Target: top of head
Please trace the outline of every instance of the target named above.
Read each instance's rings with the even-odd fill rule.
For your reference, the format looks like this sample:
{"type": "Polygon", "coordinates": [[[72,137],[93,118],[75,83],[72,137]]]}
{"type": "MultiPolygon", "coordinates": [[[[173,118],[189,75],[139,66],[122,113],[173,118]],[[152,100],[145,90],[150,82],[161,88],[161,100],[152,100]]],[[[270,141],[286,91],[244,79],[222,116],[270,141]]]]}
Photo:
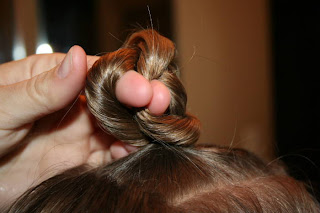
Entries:
{"type": "Polygon", "coordinates": [[[194,117],[186,113],[186,105],[187,99],[186,92],[178,77],[178,70],[173,61],[175,54],[175,47],[172,41],[162,36],[153,30],[145,30],[133,33],[120,49],[102,56],[91,68],[87,77],[86,87],[85,91],[89,108],[91,112],[97,119],[100,125],[105,131],[109,132],[118,139],[136,146],[142,146],[152,142],[164,143],[187,146],[196,142],[199,138],[200,126],[200,122],[194,117]],[[171,102],[166,112],[161,116],[154,116],[145,108],[129,108],[120,103],[116,98],[115,91],[117,81],[129,70],[135,70],[142,75],[148,80],[158,80],[167,86],[170,91],[171,97],[171,102]]]}

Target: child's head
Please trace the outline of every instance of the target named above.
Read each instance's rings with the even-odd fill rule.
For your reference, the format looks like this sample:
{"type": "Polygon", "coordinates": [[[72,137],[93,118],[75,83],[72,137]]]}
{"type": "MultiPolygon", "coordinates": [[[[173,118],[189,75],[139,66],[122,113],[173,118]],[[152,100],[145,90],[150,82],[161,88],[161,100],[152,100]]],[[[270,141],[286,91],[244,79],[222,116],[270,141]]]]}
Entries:
{"type": "Polygon", "coordinates": [[[277,164],[268,165],[250,153],[239,149],[231,149],[214,146],[193,146],[199,136],[199,121],[194,117],[186,113],[186,93],[178,77],[178,71],[173,62],[175,51],[173,43],[152,30],[145,30],[133,34],[121,49],[101,57],[92,68],[87,78],[86,93],[89,108],[102,128],[124,142],[141,148],[137,151],[110,164],[92,168],[85,165],[70,169],[45,181],[39,185],[29,190],[13,204],[10,212],[319,212],[319,206],[306,190],[303,184],[288,176],[281,165],[277,164]],[[143,75],[149,81],[156,79],[162,82],[169,88],[171,96],[170,106],[164,114],[160,116],[153,115],[145,108],[127,108],[116,99],[115,90],[118,79],[128,70],[135,70],[143,75]]]}

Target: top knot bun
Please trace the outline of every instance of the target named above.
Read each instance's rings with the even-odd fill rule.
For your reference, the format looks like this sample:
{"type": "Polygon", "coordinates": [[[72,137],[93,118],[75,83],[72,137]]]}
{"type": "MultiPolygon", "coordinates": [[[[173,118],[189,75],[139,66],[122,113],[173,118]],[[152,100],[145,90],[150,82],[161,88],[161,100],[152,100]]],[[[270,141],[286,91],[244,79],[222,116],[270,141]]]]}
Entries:
{"type": "Polygon", "coordinates": [[[132,34],[122,47],[116,51],[108,53],[97,60],[90,70],[87,78],[85,92],[87,99],[89,109],[98,121],[100,126],[106,131],[110,133],[120,140],[135,146],[143,146],[152,142],[187,146],[196,142],[199,138],[200,126],[198,119],[186,113],[186,105],[187,99],[186,92],[178,77],[178,70],[173,61],[175,54],[175,47],[172,41],[162,36],[153,30],[143,30],[132,34]],[[129,108],[120,103],[116,97],[115,90],[117,81],[129,70],[135,70],[150,81],[155,79],[160,81],[166,85],[170,91],[171,97],[170,105],[164,115],[160,116],[154,116],[145,108],[129,108]]]}

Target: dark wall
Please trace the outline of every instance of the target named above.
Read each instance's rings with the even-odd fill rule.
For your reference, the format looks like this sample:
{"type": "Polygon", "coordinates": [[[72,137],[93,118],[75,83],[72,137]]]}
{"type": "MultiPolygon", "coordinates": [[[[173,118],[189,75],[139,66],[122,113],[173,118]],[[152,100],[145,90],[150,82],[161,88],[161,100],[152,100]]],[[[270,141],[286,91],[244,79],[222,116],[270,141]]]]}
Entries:
{"type": "Polygon", "coordinates": [[[85,0],[81,1],[77,0],[38,0],[40,5],[46,31],[48,36],[48,40],[56,52],[66,52],[72,45],[77,44],[82,46],[88,54],[96,54],[114,50],[120,47],[123,42],[133,29],[146,28],[151,28],[148,6],[151,12],[152,19],[152,23],[156,29],[166,36],[172,37],[172,26],[171,3],[169,0],[161,1],[137,0],[138,1],[116,0],[109,1],[99,0],[85,0]]]}
{"type": "Polygon", "coordinates": [[[14,32],[13,15],[13,2],[9,0],[2,0],[0,6],[0,64],[8,61],[12,60],[12,54],[13,36],[14,32]]]}
{"type": "Polygon", "coordinates": [[[275,87],[276,131],[276,138],[278,145],[278,153],[282,160],[286,162],[292,175],[297,178],[311,184],[319,197],[320,181],[320,95],[319,87],[320,83],[319,77],[320,67],[320,6],[319,1],[286,1],[273,0],[271,9],[272,13],[273,52],[275,87]]]}

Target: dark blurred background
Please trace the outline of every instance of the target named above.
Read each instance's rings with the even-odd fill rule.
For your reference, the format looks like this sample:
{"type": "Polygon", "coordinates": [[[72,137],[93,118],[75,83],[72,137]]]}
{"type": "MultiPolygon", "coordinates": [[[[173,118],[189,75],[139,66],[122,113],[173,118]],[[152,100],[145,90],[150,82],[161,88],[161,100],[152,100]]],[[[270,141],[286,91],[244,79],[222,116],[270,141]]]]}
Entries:
{"type": "Polygon", "coordinates": [[[289,166],[291,174],[297,178],[311,183],[317,192],[319,199],[320,179],[320,95],[319,85],[320,57],[319,51],[320,47],[320,1],[281,1],[273,0],[271,9],[272,17],[272,21],[273,71],[275,90],[275,120],[276,138],[278,142],[278,155],[283,156],[282,160],[289,166]]]}
{"type": "Polygon", "coordinates": [[[182,68],[182,77],[189,95],[189,109],[200,118],[203,124],[201,143],[214,143],[249,149],[270,162],[277,157],[286,163],[292,176],[312,185],[315,194],[319,196],[320,182],[320,102],[318,77],[320,56],[320,8],[319,1],[308,1],[246,0],[242,1],[194,0],[185,1],[179,0],[163,0],[159,1],[143,0],[130,1],[126,0],[109,1],[99,0],[68,1],[54,0],[37,1],[33,0],[0,0],[0,63],[19,59],[36,52],[40,44],[49,44],[55,52],[67,52],[70,47],[76,44],[80,45],[91,55],[101,54],[117,49],[133,30],[153,27],[161,33],[177,43],[179,64],[182,68]]]}

